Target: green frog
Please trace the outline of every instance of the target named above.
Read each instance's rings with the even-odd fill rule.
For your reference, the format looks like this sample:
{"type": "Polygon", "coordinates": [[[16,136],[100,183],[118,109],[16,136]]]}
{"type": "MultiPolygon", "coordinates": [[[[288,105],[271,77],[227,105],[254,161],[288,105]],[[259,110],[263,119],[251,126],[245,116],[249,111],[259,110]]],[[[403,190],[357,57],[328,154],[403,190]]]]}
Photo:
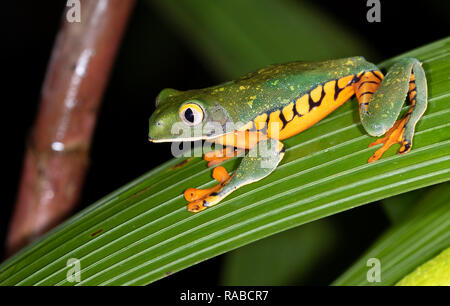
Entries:
{"type": "Polygon", "coordinates": [[[359,104],[359,113],[362,126],[370,136],[385,136],[370,145],[384,144],[367,162],[375,162],[393,143],[401,143],[399,153],[404,154],[411,150],[415,126],[427,108],[427,85],[425,73],[420,62],[414,58],[402,58],[392,65],[385,76],[377,66],[367,61],[362,56],[317,62],[293,62],[269,66],[248,74],[238,79],[207,88],[182,91],[168,88],[161,91],[156,100],[156,109],[149,120],[149,141],[156,142],[191,141],[202,139],[225,148],[206,152],[204,158],[210,167],[214,167],[213,177],[220,182],[215,186],[207,189],[188,188],[184,193],[190,212],[199,212],[218,203],[228,195],[242,186],[262,179],[273,172],[283,157],[285,149],[282,140],[293,136],[311,127],[343,104],[355,95],[359,104]],[[229,175],[223,166],[216,166],[229,158],[247,152],[233,174],[229,175]],[[171,131],[174,124],[180,124],[188,128],[204,128],[200,135],[193,136],[179,135],[171,131]],[[402,107],[408,96],[411,106],[403,118],[398,119],[402,107]],[[237,122],[243,123],[232,130],[225,128],[237,122]],[[211,124],[222,127],[222,129],[206,129],[211,124]]]}

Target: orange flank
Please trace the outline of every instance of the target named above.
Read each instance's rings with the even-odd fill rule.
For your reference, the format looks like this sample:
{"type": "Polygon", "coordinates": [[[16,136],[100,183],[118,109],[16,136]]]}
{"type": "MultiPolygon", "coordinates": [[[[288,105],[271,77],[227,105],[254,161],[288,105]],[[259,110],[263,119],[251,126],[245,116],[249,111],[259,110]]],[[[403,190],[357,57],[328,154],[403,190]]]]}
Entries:
{"type": "Polygon", "coordinates": [[[221,150],[217,150],[205,153],[203,159],[207,161],[208,161],[208,167],[213,167],[227,160],[244,152],[246,150],[242,149],[234,149],[234,146],[227,146],[227,147],[221,150]]]}
{"type": "Polygon", "coordinates": [[[265,127],[268,115],[265,113],[262,114],[258,116],[254,119],[254,124],[256,129],[259,130],[263,129],[265,127]]]}
{"type": "Polygon", "coordinates": [[[319,101],[321,99],[323,86],[321,85],[319,85],[311,91],[309,95],[310,95],[311,99],[315,102],[319,101]]]}
{"type": "Polygon", "coordinates": [[[242,149],[249,149],[253,147],[261,141],[268,138],[264,133],[257,131],[253,131],[246,130],[242,131],[235,131],[231,133],[226,134],[215,139],[210,141],[212,142],[226,146],[231,146],[236,147],[242,149]]]}
{"type": "Polygon", "coordinates": [[[276,110],[270,114],[269,119],[267,130],[267,135],[269,138],[278,139],[280,130],[283,128],[283,123],[280,117],[281,110],[276,110]]]}
{"type": "Polygon", "coordinates": [[[306,115],[309,111],[309,105],[308,101],[309,99],[309,95],[303,95],[303,96],[297,99],[295,103],[295,108],[298,114],[302,116],[306,115]]]}
{"type": "Polygon", "coordinates": [[[344,87],[338,87],[338,92],[336,96],[336,81],[331,81],[319,86],[310,92],[311,93],[298,98],[295,102],[295,106],[296,114],[291,120],[286,123],[284,127],[280,124],[279,137],[279,141],[293,136],[307,129],[315,124],[335,110],[348,100],[354,93],[353,88],[349,85],[354,76],[347,76],[349,77],[344,77],[342,81],[338,82],[338,86],[340,83],[344,87]]]}
{"type": "Polygon", "coordinates": [[[294,113],[293,106],[294,108],[294,103],[292,102],[286,106],[282,109],[282,113],[286,121],[288,121],[292,120],[295,114],[294,113]]]}
{"type": "Polygon", "coordinates": [[[339,88],[343,88],[350,85],[352,80],[354,79],[354,76],[352,75],[350,76],[348,76],[338,79],[338,86],[339,88]]]}

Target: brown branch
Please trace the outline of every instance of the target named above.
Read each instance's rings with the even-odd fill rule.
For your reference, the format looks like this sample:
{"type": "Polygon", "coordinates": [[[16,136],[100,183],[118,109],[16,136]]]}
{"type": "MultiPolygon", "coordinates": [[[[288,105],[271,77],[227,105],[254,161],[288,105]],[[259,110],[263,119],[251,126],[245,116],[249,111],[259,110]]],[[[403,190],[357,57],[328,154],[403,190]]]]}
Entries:
{"type": "Polygon", "coordinates": [[[21,183],[7,241],[7,250],[10,255],[66,218],[76,203],[81,190],[87,165],[88,152],[100,102],[119,42],[134,4],[134,0],[81,0],[81,22],[69,23],[64,12],[62,25],[55,42],[41,94],[41,100],[38,115],[26,150],[21,183]]]}

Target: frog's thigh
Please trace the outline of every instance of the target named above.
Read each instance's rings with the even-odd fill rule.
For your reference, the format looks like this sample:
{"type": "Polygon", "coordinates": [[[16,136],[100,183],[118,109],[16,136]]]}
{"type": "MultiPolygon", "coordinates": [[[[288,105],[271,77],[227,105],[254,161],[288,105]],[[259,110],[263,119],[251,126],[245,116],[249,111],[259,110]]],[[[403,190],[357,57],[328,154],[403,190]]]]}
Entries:
{"type": "Polygon", "coordinates": [[[262,141],[256,146],[250,149],[248,153],[242,160],[240,164],[229,180],[218,189],[206,196],[205,198],[194,201],[188,204],[188,210],[196,212],[216,204],[235,190],[243,186],[260,180],[273,172],[283,157],[284,155],[284,146],[280,141],[273,139],[267,139],[262,141]]]}
{"type": "Polygon", "coordinates": [[[360,114],[367,113],[369,104],[372,96],[376,91],[380,85],[384,77],[380,71],[365,71],[358,74],[358,81],[353,84],[354,91],[357,99],[359,103],[359,110],[360,114]]]}
{"type": "Polygon", "coordinates": [[[376,152],[369,162],[379,159],[384,152],[394,143],[402,143],[399,153],[408,153],[412,146],[412,142],[415,126],[417,122],[423,114],[427,105],[427,94],[425,74],[419,61],[413,58],[405,58],[400,60],[391,67],[379,86],[370,98],[367,109],[360,109],[360,115],[363,126],[368,133],[373,136],[379,136],[386,134],[384,138],[378,140],[371,145],[375,145],[384,142],[384,146],[376,152]],[[408,93],[411,101],[411,107],[406,115],[399,120],[397,120],[408,93]]]}
{"type": "Polygon", "coordinates": [[[399,115],[406,98],[410,85],[410,81],[415,82],[417,92],[420,93],[412,110],[417,121],[426,109],[426,82],[424,73],[419,61],[413,58],[405,58],[400,60],[391,67],[379,86],[370,98],[370,102],[368,105],[367,112],[362,111],[360,114],[362,123],[367,132],[373,136],[380,136],[386,133],[394,124],[399,115]]]}

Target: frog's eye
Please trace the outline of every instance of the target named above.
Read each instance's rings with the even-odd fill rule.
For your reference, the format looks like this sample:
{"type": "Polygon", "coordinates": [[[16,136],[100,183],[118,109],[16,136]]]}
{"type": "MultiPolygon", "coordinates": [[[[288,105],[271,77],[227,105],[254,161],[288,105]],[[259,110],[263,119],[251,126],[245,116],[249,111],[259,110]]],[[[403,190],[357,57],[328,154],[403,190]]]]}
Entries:
{"type": "Polygon", "coordinates": [[[202,108],[198,105],[194,103],[188,103],[181,107],[179,113],[180,117],[183,121],[185,123],[190,126],[193,126],[198,124],[202,122],[204,117],[204,113],[202,108]]]}

